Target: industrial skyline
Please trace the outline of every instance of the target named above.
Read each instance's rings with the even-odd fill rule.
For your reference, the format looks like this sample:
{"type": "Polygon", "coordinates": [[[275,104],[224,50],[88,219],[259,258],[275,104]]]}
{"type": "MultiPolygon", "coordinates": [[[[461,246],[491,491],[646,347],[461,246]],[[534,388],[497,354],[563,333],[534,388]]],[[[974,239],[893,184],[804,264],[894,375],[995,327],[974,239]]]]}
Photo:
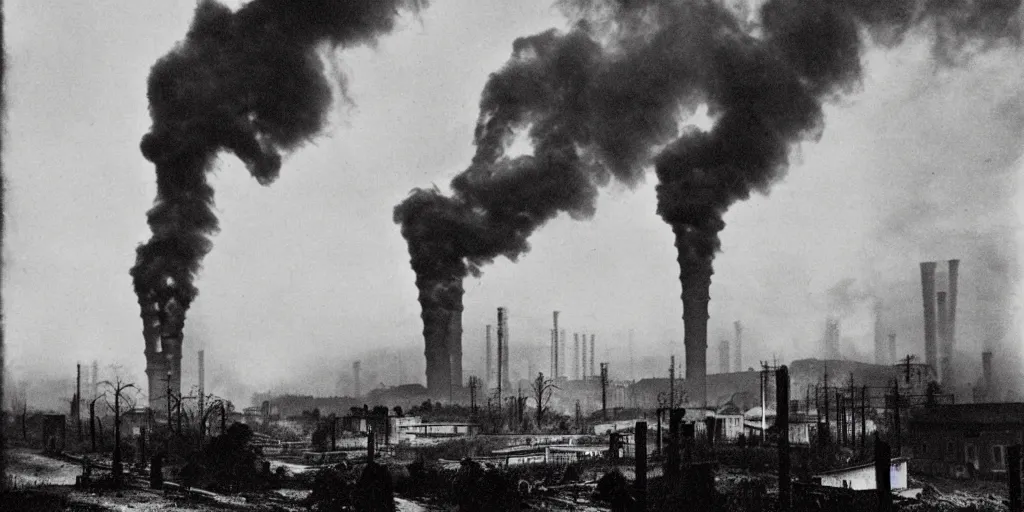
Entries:
{"type": "MultiPolygon", "coordinates": [[[[998,364],[1019,365],[1020,305],[1012,292],[1019,284],[1016,189],[1009,185],[1021,167],[1021,95],[1013,80],[1024,66],[1019,55],[984,56],[963,69],[933,71],[924,58],[927,46],[912,39],[904,49],[867,53],[865,84],[842,105],[829,106],[823,140],[800,147],[801,157],[770,196],[756,196],[728,212],[712,285],[708,339],[733,339],[733,321],[743,321],[743,366],[785,349],[793,357],[816,354],[826,317],[840,315],[843,346],[871,362],[874,357],[873,297],[880,296],[901,357],[923,341],[917,262],[962,259],[955,345],[979,364],[982,350],[996,351],[998,364]],[[842,301],[828,292],[846,279],[855,280],[842,301]]],[[[285,160],[281,180],[269,189],[258,188],[229,156],[218,159],[213,179],[224,228],[198,279],[201,289],[185,324],[183,375],[196,350],[206,349],[211,391],[244,382],[247,393],[279,386],[330,394],[343,361],[365,360],[366,348],[422,349],[422,328],[406,248],[387,211],[414,186],[446,182],[467,159],[477,97],[489,72],[501,67],[515,38],[565,23],[545,2],[512,6],[499,3],[454,2],[424,11],[421,24],[408,19],[375,50],[344,52],[353,108],[337,107],[325,136],[285,160]],[[292,374],[334,375],[323,384],[289,380],[292,374]],[[396,97],[406,106],[431,104],[430,108],[393,108],[396,97]]],[[[8,183],[7,277],[4,284],[10,378],[22,379],[31,374],[67,379],[76,359],[120,362],[141,381],[145,371],[137,306],[126,271],[134,246],[147,238],[143,214],[154,195],[152,167],[138,154],[137,140],[148,128],[144,80],[150,65],[182,37],[194,4],[124,3],[113,17],[80,9],[32,10],[27,3],[9,2],[9,12],[27,21],[10,27],[10,102],[5,172],[8,183]],[[74,27],[43,43],[31,37],[36,26],[74,27]],[[90,59],[113,63],[106,72],[76,73],[76,63],[90,59]],[[145,30],[152,43],[136,45],[120,31],[124,26],[145,30]],[[86,48],[76,43],[82,33],[106,42],[86,48]],[[72,100],[64,91],[70,85],[83,92],[72,100]]],[[[557,217],[530,239],[534,250],[515,265],[500,259],[478,280],[469,280],[462,318],[463,376],[482,373],[484,325],[493,324],[495,307],[508,307],[512,350],[550,340],[550,311],[561,310],[567,333],[596,334],[600,352],[624,344],[632,328],[637,358],[661,352],[674,339],[682,361],[681,309],[672,236],[655,214],[653,175],[632,191],[614,187],[602,191],[594,220],[584,224],[557,217]]],[[[421,358],[407,362],[406,381],[425,382],[421,358]]],[[[621,356],[610,371],[628,372],[628,360],[621,356]]]]}

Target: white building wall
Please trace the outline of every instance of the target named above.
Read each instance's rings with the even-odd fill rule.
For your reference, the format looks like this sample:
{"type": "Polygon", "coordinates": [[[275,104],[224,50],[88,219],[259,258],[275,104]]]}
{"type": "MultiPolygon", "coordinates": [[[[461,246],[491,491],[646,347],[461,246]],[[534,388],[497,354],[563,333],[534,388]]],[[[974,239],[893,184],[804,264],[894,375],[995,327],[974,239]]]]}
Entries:
{"type": "MultiPolygon", "coordinates": [[[[875,489],[874,467],[867,467],[833,473],[821,476],[821,485],[831,487],[848,487],[854,490],[868,490],[875,489]]],[[[894,490],[907,489],[907,479],[908,473],[906,460],[890,465],[890,488],[894,490]]]]}

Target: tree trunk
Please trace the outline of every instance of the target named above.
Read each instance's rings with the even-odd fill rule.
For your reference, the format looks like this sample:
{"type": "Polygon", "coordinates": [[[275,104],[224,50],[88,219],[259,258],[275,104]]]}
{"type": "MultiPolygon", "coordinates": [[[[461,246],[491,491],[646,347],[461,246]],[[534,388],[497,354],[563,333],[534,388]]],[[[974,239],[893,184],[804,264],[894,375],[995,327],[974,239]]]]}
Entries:
{"type": "Polygon", "coordinates": [[[119,404],[120,406],[120,394],[118,389],[115,395],[115,402],[114,437],[115,447],[114,445],[112,468],[113,475],[116,481],[119,481],[122,474],[122,467],[120,441],[120,426],[121,422],[119,404]]]}
{"type": "Polygon", "coordinates": [[[96,452],[97,448],[96,441],[95,414],[95,401],[90,403],[89,411],[90,417],[90,436],[92,452],[96,452]]]}

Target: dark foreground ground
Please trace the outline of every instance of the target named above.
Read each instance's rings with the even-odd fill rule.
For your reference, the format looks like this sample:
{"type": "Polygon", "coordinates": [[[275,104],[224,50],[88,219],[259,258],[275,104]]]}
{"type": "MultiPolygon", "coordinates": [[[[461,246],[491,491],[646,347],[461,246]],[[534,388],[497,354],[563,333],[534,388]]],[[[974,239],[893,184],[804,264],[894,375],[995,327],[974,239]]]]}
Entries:
{"type": "MultiPolygon", "coordinates": [[[[13,511],[218,511],[226,510],[251,511],[296,511],[309,510],[300,502],[309,492],[291,490],[260,496],[198,496],[175,490],[150,491],[143,480],[134,480],[127,488],[120,490],[82,490],[74,487],[75,479],[82,471],[76,462],[48,457],[30,450],[19,449],[8,452],[9,483],[14,490],[0,494],[0,512],[13,511]]],[[[924,489],[922,499],[911,506],[899,508],[906,511],[929,510],[952,511],[1005,511],[1006,484],[999,482],[970,482],[931,478],[911,478],[911,487],[924,489]]],[[[740,481],[761,480],[769,490],[776,486],[772,475],[733,471],[726,469],[718,474],[716,488],[726,493],[740,481]]],[[[608,509],[577,501],[571,504],[566,499],[565,508],[549,501],[542,508],[553,510],[599,511],[608,509]]],[[[397,512],[411,512],[445,510],[407,500],[396,498],[397,512]]],[[[632,477],[631,471],[625,470],[626,477],[632,477]]]]}

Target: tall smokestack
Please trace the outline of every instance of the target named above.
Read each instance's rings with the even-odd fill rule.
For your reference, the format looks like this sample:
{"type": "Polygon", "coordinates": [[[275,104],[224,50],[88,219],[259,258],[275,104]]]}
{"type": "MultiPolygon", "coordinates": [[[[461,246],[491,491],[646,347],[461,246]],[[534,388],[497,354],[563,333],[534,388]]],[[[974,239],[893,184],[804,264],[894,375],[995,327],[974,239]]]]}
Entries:
{"type": "MultiPolygon", "coordinates": [[[[692,255],[687,259],[681,254],[679,259],[681,272],[684,329],[685,377],[691,394],[690,403],[699,407],[706,407],[706,372],[707,333],[709,293],[712,273],[711,256],[699,257],[692,255]]],[[[693,241],[689,241],[690,231],[681,230],[676,229],[676,244],[682,253],[693,241]]]]}
{"type": "Polygon", "coordinates": [[[948,312],[946,298],[946,292],[937,292],[937,311],[938,315],[937,332],[937,339],[941,348],[940,355],[940,361],[939,378],[940,382],[945,383],[949,382],[951,370],[950,365],[950,356],[947,351],[949,347],[946,341],[946,337],[948,330],[948,312]]]}
{"type": "Polygon", "coordinates": [[[940,370],[937,359],[936,334],[935,315],[936,315],[935,294],[935,278],[936,262],[922,262],[920,265],[922,284],[922,295],[924,312],[925,360],[926,364],[930,366],[937,372],[940,370]]]}
{"type": "Polygon", "coordinates": [[[985,400],[989,402],[993,401],[993,398],[997,396],[994,387],[994,381],[992,371],[992,351],[984,351],[982,354],[982,359],[983,381],[985,400]]]}
{"type": "Polygon", "coordinates": [[[590,338],[590,358],[589,363],[590,375],[594,376],[595,372],[595,335],[592,334],[590,338]]]}
{"type": "Polygon", "coordinates": [[[492,352],[492,346],[491,331],[492,327],[489,323],[485,328],[486,350],[485,377],[486,391],[492,388],[493,382],[492,371],[493,373],[492,360],[493,355],[492,352]]]}
{"type": "Polygon", "coordinates": [[[510,390],[510,380],[508,362],[508,337],[507,314],[507,309],[500,306],[497,310],[497,315],[498,331],[497,335],[498,351],[498,374],[499,385],[506,390],[510,390]]]}
{"type": "Polygon", "coordinates": [[[354,397],[357,398],[361,396],[361,378],[360,374],[361,366],[361,362],[356,360],[353,364],[354,388],[354,397]]]}
{"type": "Polygon", "coordinates": [[[958,296],[958,283],[959,265],[960,261],[956,259],[948,260],[948,302],[947,306],[948,310],[945,338],[945,342],[947,346],[946,350],[949,356],[949,365],[951,370],[956,367],[954,360],[955,354],[956,320],[956,315],[958,296]]]}
{"type": "Polygon", "coordinates": [[[719,348],[719,373],[725,374],[730,372],[730,350],[729,341],[724,339],[720,341],[719,348]]]}
{"type": "Polygon", "coordinates": [[[556,378],[561,378],[565,376],[565,370],[564,357],[566,341],[567,338],[565,329],[560,329],[559,334],[558,361],[558,366],[556,370],[556,378]]]}
{"type": "Polygon", "coordinates": [[[888,336],[889,364],[895,364],[897,361],[896,333],[890,333],[888,336]]]}
{"type": "Polygon", "coordinates": [[[553,315],[553,319],[551,359],[551,371],[550,373],[553,379],[558,380],[559,348],[559,328],[558,324],[559,312],[554,310],[553,315]]]}
{"type": "Polygon", "coordinates": [[[447,331],[447,346],[449,359],[450,373],[450,383],[455,389],[459,389],[463,387],[462,348],[462,308],[460,302],[459,307],[450,312],[449,321],[449,325],[447,331]]]}
{"type": "Polygon", "coordinates": [[[582,347],[581,354],[579,357],[581,372],[580,370],[582,380],[586,380],[588,374],[587,369],[587,341],[585,333],[582,337],[582,347]]]}
{"type": "Polygon", "coordinates": [[[734,321],[735,337],[735,372],[744,372],[742,356],[742,325],[740,321],[734,321]]]}
{"type": "MultiPolygon", "coordinates": [[[[574,334],[573,371],[573,380],[580,380],[580,336],[579,332],[574,334]]],[[[586,342],[584,338],[584,343],[586,342]]]]}
{"type": "Polygon", "coordinates": [[[876,299],[874,307],[874,356],[876,364],[885,364],[886,360],[886,353],[885,336],[883,331],[882,318],[882,303],[880,299],[876,299]]]}

